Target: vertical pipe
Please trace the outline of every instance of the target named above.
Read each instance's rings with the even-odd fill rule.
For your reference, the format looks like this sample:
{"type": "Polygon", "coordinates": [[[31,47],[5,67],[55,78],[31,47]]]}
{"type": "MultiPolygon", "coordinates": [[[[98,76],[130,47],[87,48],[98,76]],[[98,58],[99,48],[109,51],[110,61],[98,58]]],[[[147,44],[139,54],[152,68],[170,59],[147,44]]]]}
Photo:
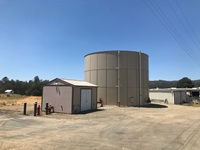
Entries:
{"type": "Polygon", "coordinates": [[[34,116],[36,116],[37,104],[36,102],[34,105],[34,116]]]}
{"type": "Polygon", "coordinates": [[[24,110],[23,114],[26,115],[26,109],[27,103],[24,103],[24,110]]]}
{"type": "Polygon", "coordinates": [[[139,97],[140,95],[139,100],[139,106],[140,108],[140,104],[142,99],[142,86],[141,88],[142,84],[141,73],[141,51],[139,51],[139,97]]]}
{"type": "Polygon", "coordinates": [[[107,53],[105,53],[105,57],[106,65],[106,71],[105,69],[106,73],[106,75],[105,82],[106,80],[105,89],[105,99],[107,103],[108,100],[108,92],[107,79],[108,75],[107,77],[107,69],[108,71],[107,64],[107,53]]]}
{"type": "Polygon", "coordinates": [[[46,103],[46,115],[48,115],[48,103],[46,103]]]}
{"type": "Polygon", "coordinates": [[[118,70],[118,104],[120,108],[120,51],[118,51],[118,68],[117,66],[118,70]]]}

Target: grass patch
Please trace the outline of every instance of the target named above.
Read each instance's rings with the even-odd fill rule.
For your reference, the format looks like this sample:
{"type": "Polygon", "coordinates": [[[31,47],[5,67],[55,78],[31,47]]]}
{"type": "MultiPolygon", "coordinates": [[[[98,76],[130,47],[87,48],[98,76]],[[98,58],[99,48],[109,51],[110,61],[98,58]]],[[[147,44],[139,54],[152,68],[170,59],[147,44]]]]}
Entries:
{"type": "Polygon", "coordinates": [[[16,94],[10,94],[9,96],[6,94],[0,94],[0,100],[19,100],[27,97],[27,96],[16,94]]]}
{"type": "Polygon", "coordinates": [[[0,94],[0,107],[5,106],[16,105],[17,103],[17,101],[19,101],[27,97],[28,96],[25,96],[17,94],[10,94],[9,96],[5,94],[0,94]]]}
{"type": "Polygon", "coordinates": [[[8,96],[5,94],[0,94],[0,107],[7,106],[21,105],[26,102],[27,103],[32,105],[33,104],[36,102],[39,103],[41,103],[41,98],[42,100],[41,96],[28,96],[16,94],[12,94],[9,96],[8,96]]]}

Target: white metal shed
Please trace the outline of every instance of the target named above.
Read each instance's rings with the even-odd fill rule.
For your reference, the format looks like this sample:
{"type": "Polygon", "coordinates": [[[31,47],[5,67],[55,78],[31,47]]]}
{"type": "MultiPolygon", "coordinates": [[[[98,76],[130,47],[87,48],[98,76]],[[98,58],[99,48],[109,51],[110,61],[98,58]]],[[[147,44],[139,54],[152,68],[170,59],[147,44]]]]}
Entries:
{"type": "Polygon", "coordinates": [[[47,83],[49,84],[43,87],[42,104],[42,110],[45,111],[46,103],[54,107],[54,112],[59,112],[72,114],[73,113],[78,113],[86,111],[95,110],[97,109],[97,86],[88,82],[84,81],[74,80],[65,79],[57,78],[47,83]]]}

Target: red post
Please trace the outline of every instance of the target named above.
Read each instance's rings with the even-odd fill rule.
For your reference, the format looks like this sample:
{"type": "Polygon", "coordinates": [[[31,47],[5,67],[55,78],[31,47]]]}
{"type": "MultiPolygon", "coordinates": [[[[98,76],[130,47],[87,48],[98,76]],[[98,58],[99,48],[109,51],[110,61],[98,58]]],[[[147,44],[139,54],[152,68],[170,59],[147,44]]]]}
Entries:
{"type": "Polygon", "coordinates": [[[38,105],[37,110],[37,115],[40,115],[40,105],[38,105]]]}

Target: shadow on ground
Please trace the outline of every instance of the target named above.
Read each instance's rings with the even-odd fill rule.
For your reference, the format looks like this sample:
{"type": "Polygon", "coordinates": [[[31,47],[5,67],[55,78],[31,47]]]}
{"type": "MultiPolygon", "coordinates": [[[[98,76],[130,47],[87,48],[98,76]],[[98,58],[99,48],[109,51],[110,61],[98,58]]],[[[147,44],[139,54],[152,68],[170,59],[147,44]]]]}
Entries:
{"type": "Polygon", "coordinates": [[[97,110],[94,110],[84,111],[78,114],[85,114],[92,113],[100,111],[104,111],[106,109],[98,109],[97,107],[97,110]]]}
{"type": "Polygon", "coordinates": [[[143,106],[141,106],[139,107],[146,108],[167,108],[169,107],[165,105],[157,104],[150,103],[143,106]]]}

